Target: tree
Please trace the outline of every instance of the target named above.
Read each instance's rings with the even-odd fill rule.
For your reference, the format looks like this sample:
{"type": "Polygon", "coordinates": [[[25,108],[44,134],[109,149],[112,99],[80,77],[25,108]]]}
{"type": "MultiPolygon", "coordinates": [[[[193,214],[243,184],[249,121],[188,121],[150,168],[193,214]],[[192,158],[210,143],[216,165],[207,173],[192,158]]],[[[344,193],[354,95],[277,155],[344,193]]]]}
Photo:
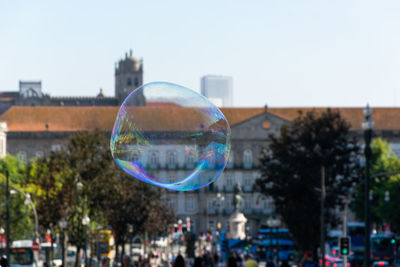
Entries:
{"type": "Polygon", "coordinates": [[[40,232],[43,234],[50,229],[52,237],[58,228],[58,225],[62,218],[66,218],[70,214],[70,210],[73,208],[71,204],[73,198],[72,193],[72,186],[67,183],[71,183],[72,171],[66,159],[64,151],[52,151],[48,157],[37,158],[30,163],[27,168],[27,173],[28,181],[33,187],[32,191],[34,193],[40,228],[40,232]]]}
{"type": "Polygon", "coordinates": [[[23,161],[18,159],[16,156],[8,155],[6,157],[0,159],[0,201],[0,227],[4,229],[6,228],[6,207],[5,190],[6,179],[5,175],[8,170],[9,176],[10,192],[10,236],[11,240],[25,239],[29,237],[33,237],[34,222],[33,215],[25,204],[25,196],[12,188],[15,187],[23,191],[24,191],[27,183],[26,179],[24,175],[25,171],[25,166],[23,161]]]}
{"type": "MultiPolygon", "coordinates": [[[[169,225],[174,221],[173,211],[172,213],[161,200],[161,192],[158,188],[138,180],[130,178],[125,174],[121,172],[116,177],[112,184],[113,188],[113,194],[103,202],[103,212],[115,234],[115,240],[117,249],[120,245],[122,249],[121,255],[125,253],[124,248],[130,237],[128,230],[129,225],[133,226],[134,235],[147,233],[151,237],[159,236],[166,233],[169,225]]],[[[117,257],[119,253],[117,252],[117,257]]]]}
{"type": "MultiPolygon", "coordinates": [[[[400,175],[389,175],[372,178],[370,181],[370,186],[372,198],[371,203],[371,221],[379,226],[383,226],[384,223],[391,223],[392,230],[400,230],[400,209],[397,204],[400,199],[398,196],[400,192],[400,175]],[[385,194],[386,190],[390,195],[390,200],[387,204],[385,200],[385,194]]],[[[379,138],[377,138],[372,141],[371,146],[372,153],[371,160],[371,176],[384,173],[400,171],[400,160],[393,152],[389,143],[379,138]]],[[[352,204],[352,208],[358,218],[364,218],[364,187],[360,186],[357,191],[354,200],[352,204]]]]}
{"type": "Polygon", "coordinates": [[[329,109],[319,114],[314,111],[299,115],[291,124],[281,127],[280,136],[270,135],[271,143],[261,156],[261,178],[257,181],[262,193],[273,198],[275,202],[276,212],[281,215],[284,222],[292,234],[295,244],[302,250],[316,250],[320,243],[320,229],[321,171],[324,166],[326,179],[325,221],[328,226],[335,226],[338,221],[336,209],[342,207],[348,191],[360,177],[358,164],[359,148],[355,139],[350,137],[350,124],[343,119],[338,111],[329,109]]]}
{"type": "Polygon", "coordinates": [[[166,232],[167,227],[173,220],[173,213],[168,210],[161,200],[162,193],[158,188],[133,178],[129,176],[117,167],[112,157],[109,146],[109,140],[99,131],[91,132],[79,132],[71,137],[67,146],[67,156],[69,164],[73,169],[76,177],[83,185],[82,191],[80,195],[82,203],[76,211],[73,227],[71,234],[71,239],[78,248],[82,247],[82,239],[85,235],[82,232],[81,217],[87,214],[98,223],[111,226],[114,232],[117,246],[122,244],[122,250],[129,237],[129,225],[133,226],[134,233],[138,234],[146,232],[152,235],[157,235],[166,232]]]}

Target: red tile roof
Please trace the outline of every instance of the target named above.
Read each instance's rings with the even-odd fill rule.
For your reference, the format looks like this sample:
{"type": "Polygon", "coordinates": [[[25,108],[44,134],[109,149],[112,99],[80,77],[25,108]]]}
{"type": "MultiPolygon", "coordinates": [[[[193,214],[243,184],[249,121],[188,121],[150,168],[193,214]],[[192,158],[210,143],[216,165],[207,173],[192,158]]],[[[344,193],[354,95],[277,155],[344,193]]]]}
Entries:
{"type": "MultiPolygon", "coordinates": [[[[108,131],[112,130],[119,107],[58,107],[42,106],[38,107],[22,106],[13,106],[0,116],[0,120],[7,122],[9,131],[13,132],[26,131],[36,132],[37,131],[46,131],[46,123],[49,131],[66,131],[91,130],[96,129],[108,131]]],[[[148,128],[156,127],[160,127],[160,121],[164,129],[186,129],[192,127],[195,120],[192,116],[201,116],[201,114],[186,109],[182,112],[183,108],[171,107],[152,107],[148,108],[138,107],[137,112],[143,120],[140,122],[148,128]],[[152,109],[152,113],[147,111],[152,109]]],[[[380,130],[400,130],[400,108],[373,108],[373,113],[372,117],[375,122],[375,129],[380,130]]],[[[263,113],[265,108],[220,108],[232,126],[263,113]]],[[[363,112],[363,108],[337,108],[341,113],[351,124],[353,130],[361,130],[361,124],[364,119],[363,112]]],[[[299,109],[306,113],[313,108],[268,108],[267,111],[272,114],[287,120],[293,120],[298,114],[299,109]]],[[[322,112],[327,108],[316,108],[316,112],[322,112]]]]}

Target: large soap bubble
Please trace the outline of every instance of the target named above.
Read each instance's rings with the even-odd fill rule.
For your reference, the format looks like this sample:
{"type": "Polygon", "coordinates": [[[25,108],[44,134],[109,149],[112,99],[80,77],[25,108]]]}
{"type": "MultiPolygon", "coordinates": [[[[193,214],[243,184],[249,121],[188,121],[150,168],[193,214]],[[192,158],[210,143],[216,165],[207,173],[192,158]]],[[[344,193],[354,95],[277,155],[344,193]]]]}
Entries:
{"type": "Polygon", "coordinates": [[[222,172],[228,160],[230,151],[230,127],[222,112],[205,97],[190,89],[175,84],[163,82],[154,82],[142,86],[131,93],[125,100],[121,106],[114,125],[111,140],[111,152],[117,164],[126,172],[136,178],[148,183],[169,189],[182,191],[199,189],[216,180],[222,172]]]}

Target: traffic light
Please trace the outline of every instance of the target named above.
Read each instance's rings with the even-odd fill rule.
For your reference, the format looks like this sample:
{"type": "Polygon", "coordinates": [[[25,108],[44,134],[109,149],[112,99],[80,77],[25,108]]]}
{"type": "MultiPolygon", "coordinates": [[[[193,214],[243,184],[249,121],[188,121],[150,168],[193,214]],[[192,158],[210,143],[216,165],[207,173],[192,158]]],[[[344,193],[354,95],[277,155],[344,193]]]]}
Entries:
{"type": "Polygon", "coordinates": [[[341,237],[339,247],[341,256],[348,256],[350,252],[350,238],[348,237],[341,237]]]}
{"type": "Polygon", "coordinates": [[[393,246],[396,242],[395,238],[392,237],[391,242],[391,243],[393,246]]]}

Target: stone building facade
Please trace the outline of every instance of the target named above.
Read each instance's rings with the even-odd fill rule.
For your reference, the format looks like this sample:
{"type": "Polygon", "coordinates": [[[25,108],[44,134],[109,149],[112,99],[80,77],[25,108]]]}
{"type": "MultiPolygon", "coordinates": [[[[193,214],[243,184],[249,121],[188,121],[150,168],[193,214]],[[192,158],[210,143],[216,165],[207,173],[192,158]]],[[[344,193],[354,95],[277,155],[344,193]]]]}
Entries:
{"type": "MultiPolygon", "coordinates": [[[[232,150],[227,166],[221,176],[212,184],[200,190],[183,192],[169,191],[165,198],[166,203],[174,210],[178,218],[184,221],[190,217],[193,231],[200,232],[215,229],[221,224],[222,230],[227,230],[227,220],[233,211],[232,199],[235,184],[239,183],[242,187],[243,195],[242,211],[248,219],[247,226],[254,233],[267,218],[275,214],[273,199],[260,194],[254,185],[259,173],[259,159],[262,151],[269,143],[269,134],[277,135],[281,126],[290,123],[298,114],[298,108],[221,108],[231,127],[232,150]]],[[[0,121],[7,122],[7,152],[26,159],[44,155],[50,151],[60,149],[67,141],[70,135],[77,131],[85,131],[98,129],[110,136],[113,125],[118,111],[118,107],[30,107],[14,106],[0,116],[0,121]]],[[[375,135],[380,136],[392,143],[395,150],[400,147],[400,109],[396,108],[388,109],[380,108],[374,109],[373,118],[375,122],[375,135]]],[[[173,177],[183,171],[191,161],[187,159],[178,151],[172,152],[168,150],[160,149],[154,153],[143,156],[157,163],[153,166],[162,177],[173,177]]],[[[362,143],[362,136],[361,123],[363,119],[362,108],[342,108],[338,110],[352,125],[352,132],[362,143]]],[[[301,108],[304,113],[312,109],[301,108]]],[[[317,112],[325,109],[319,108],[317,112]]]]}
{"type": "MultiPolygon", "coordinates": [[[[4,112],[11,107],[16,105],[17,106],[118,106],[122,103],[129,93],[143,84],[143,61],[136,58],[132,55],[132,51],[125,54],[125,58],[120,59],[115,65],[115,95],[110,97],[105,96],[101,88],[97,96],[79,97],[70,96],[64,97],[53,97],[47,94],[42,91],[42,81],[19,81],[19,91],[13,92],[0,92],[0,114],[4,112]]],[[[136,105],[143,105],[144,97],[142,101],[138,101],[136,105]]]]}

